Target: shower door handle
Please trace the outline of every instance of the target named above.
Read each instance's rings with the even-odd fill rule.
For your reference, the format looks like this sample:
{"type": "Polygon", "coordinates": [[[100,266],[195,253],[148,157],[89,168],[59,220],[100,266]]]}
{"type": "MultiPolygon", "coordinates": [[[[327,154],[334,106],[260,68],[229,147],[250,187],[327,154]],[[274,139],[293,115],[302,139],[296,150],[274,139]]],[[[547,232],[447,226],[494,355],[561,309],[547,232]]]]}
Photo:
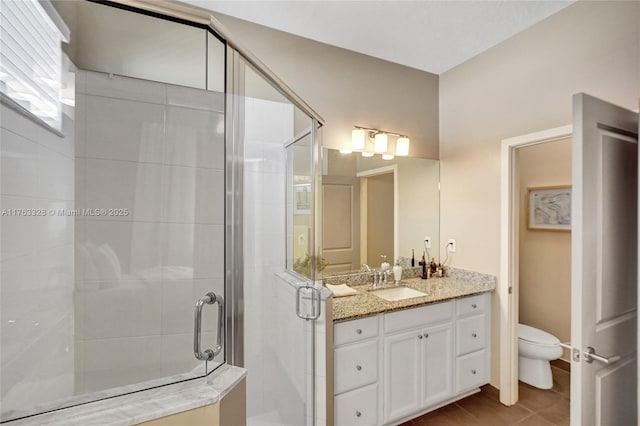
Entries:
{"type": "Polygon", "coordinates": [[[209,292],[203,297],[197,300],[195,307],[194,320],[194,354],[197,360],[212,361],[215,356],[219,354],[222,349],[222,340],[224,329],[223,320],[224,322],[224,301],[223,297],[212,292],[209,292]],[[202,309],[205,304],[213,304],[218,303],[218,315],[217,340],[214,349],[207,349],[202,353],[201,346],[202,318],[202,309]]]}
{"type": "Polygon", "coordinates": [[[296,291],[296,312],[297,316],[303,319],[308,320],[316,320],[320,317],[321,313],[321,295],[320,290],[312,286],[299,286],[296,291]],[[312,312],[309,314],[305,313],[301,308],[303,304],[301,300],[304,298],[306,299],[303,294],[304,291],[308,291],[311,292],[311,302],[312,312]]]}

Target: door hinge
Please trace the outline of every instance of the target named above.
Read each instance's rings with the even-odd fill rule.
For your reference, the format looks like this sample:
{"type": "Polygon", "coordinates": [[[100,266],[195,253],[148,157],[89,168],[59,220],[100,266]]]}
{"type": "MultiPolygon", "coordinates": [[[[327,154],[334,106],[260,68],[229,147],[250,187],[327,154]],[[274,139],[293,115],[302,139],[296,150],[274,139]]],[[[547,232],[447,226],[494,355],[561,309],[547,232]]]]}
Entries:
{"type": "Polygon", "coordinates": [[[508,294],[512,294],[513,292],[513,287],[511,286],[509,286],[508,290],[508,294]]]}

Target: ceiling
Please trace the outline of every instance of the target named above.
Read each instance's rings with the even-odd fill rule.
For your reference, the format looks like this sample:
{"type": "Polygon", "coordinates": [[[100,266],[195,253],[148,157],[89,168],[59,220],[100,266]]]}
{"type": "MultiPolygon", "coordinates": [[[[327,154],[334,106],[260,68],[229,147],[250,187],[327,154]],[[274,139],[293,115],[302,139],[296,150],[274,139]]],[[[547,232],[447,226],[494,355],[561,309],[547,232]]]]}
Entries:
{"type": "Polygon", "coordinates": [[[464,1],[304,1],[240,1],[182,0],[197,6],[307,38],[433,73],[440,74],[448,70],[566,7],[575,1],[530,1],[514,0],[496,1],[486,0],[464,1]]]}

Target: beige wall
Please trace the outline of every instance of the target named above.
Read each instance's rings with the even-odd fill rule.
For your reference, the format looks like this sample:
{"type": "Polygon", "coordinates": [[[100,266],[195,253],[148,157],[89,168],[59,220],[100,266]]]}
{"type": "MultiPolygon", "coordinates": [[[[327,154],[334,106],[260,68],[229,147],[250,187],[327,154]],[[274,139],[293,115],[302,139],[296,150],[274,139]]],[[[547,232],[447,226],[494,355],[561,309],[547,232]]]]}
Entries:
{"type": "MultiPolygon", "coordinates": [[[[640,2],[601,2],[579,1],[547,19],[440,76],[441,235],[441,239],[457,238],[457,251],[451,260],[453,266],[497,275],[499,271],[500,173],[500,144],[502,139],[568,124],[571,120],[571,96],[577,92],[585,92],[631,109],[638,108],[639,78],[640,2]]],[[[498,385],[499,347],[497,297],[494,293],[492,323],[492,384],[498,385]]]]}
{"type": "MultiPolygon", "coordinates": [[[[562,140],[518,149],[518,163],[520,196],[519,257],[519,322],[550,332],[564,342],[570,341],[571,303],[571,234],[567,232],[544,231],[527,229],[527,188],[571,184],[571,139],[562,140]]],[[[569,353],[565,348],[563,358],[569,362],[569,353]]]]}
{"type": "Polygon", "coordinates": [[[410,156],[438,159],[438,76],[421,71],[282,32],[220,14],[215,15],[243,45],[247,47],[326,120],[327,124],[323,131],[323,146],[339,149],[350,142],[353,125],[366,126],[409,135],[411,139],[410,156]]]}

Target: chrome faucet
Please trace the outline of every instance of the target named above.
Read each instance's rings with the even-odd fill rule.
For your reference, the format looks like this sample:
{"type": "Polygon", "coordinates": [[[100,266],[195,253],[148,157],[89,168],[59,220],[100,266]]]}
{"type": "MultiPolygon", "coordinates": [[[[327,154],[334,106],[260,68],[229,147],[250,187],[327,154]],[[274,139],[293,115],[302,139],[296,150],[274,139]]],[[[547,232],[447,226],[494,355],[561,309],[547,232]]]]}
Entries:
{"type": "Polygon", "coordinates": [[[387,270],[385,271],[381,271],[375,270],[372,272],[373,278],[373,282],[372,287],[375,288],[382,287],[386,285],[389,281],[391,277],[391,271],[387,270]]]}
{"type": "Polygon", "coordinates": [[[382,286],[382,278],[383,272],[381,271],[374,270],[373,273],[373,283],[372,287],[375,288],[382,286]]]}
{"type": "Polygon", "coordinates": [[[382,277],[381,280],[381,286],[385,286],[389,281],[392,272],[390,270],[386,270],[383,272],[381,272],[382,277]]]}

